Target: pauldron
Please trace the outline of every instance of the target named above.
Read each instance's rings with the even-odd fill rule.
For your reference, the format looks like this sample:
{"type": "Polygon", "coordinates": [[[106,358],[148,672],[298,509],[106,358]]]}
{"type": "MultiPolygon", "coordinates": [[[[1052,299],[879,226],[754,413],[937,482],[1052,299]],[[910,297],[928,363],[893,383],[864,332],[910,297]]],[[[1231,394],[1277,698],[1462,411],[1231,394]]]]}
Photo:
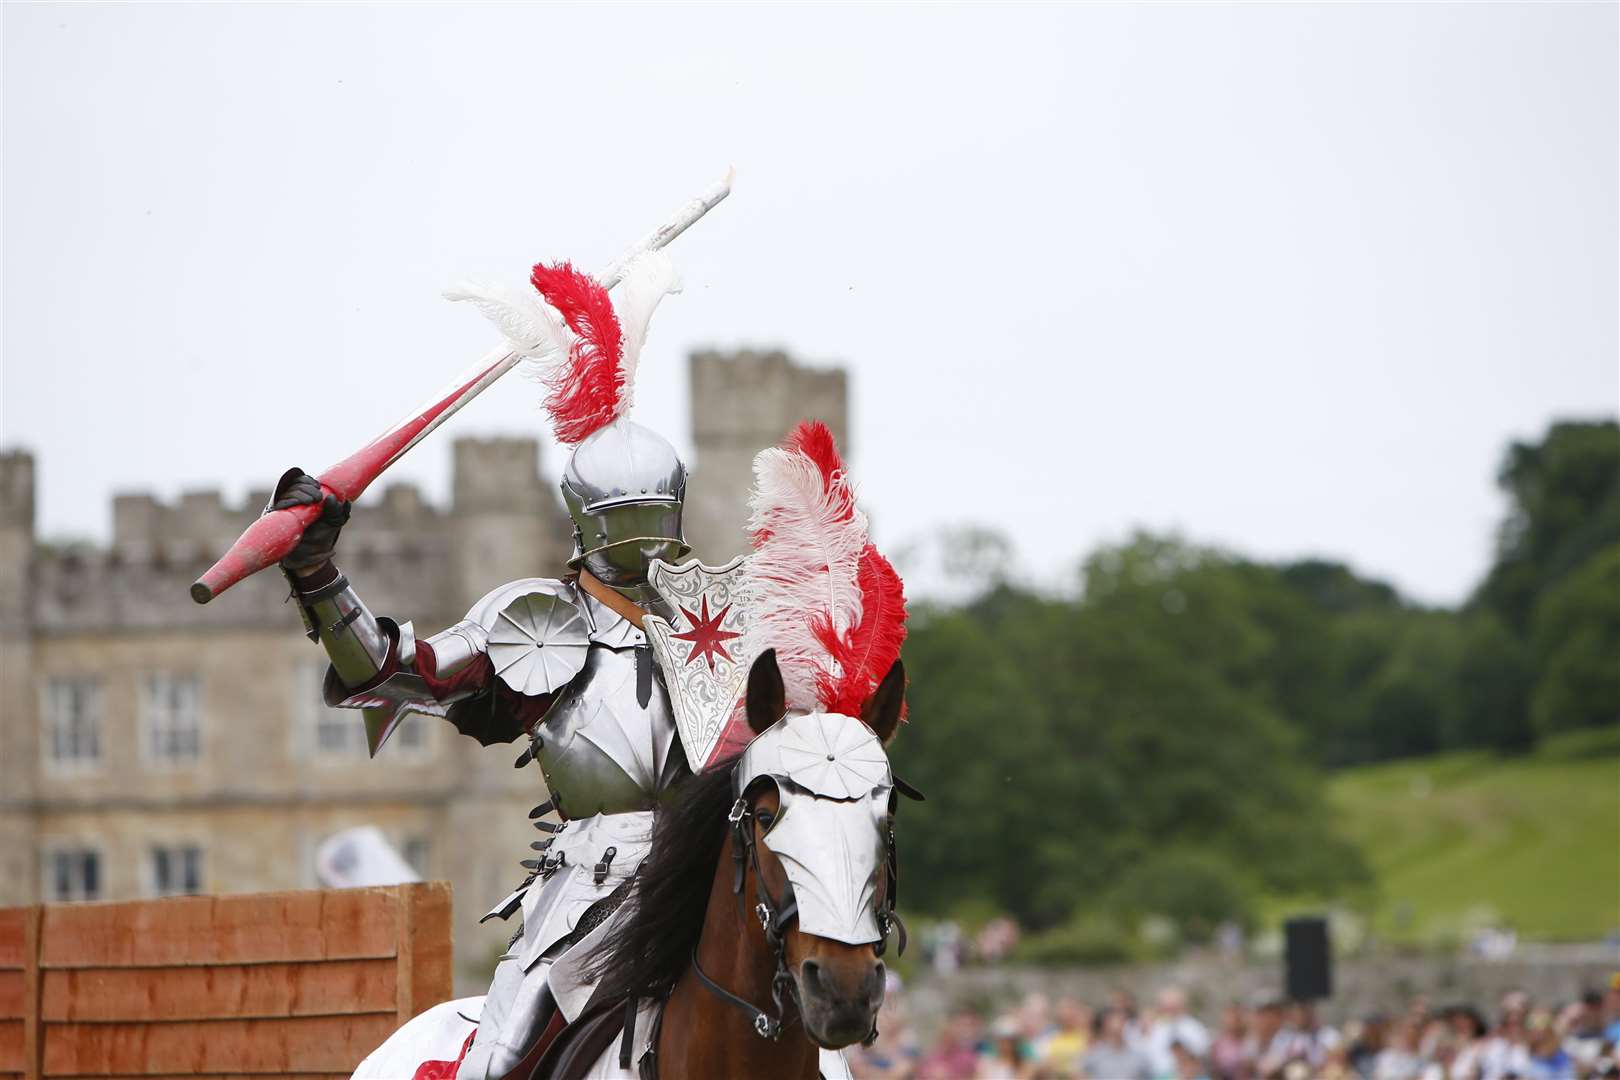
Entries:
{"type": "MultiPolygon", "coordinates": [[[[517,693],[538,697],[561,689],[583,669],[594,631],[585,606],[571,584],[553,579],[531,578],[503,584],[480,599],[458,623],[423,640],[433,654],[432,678],[444,683],[482,656],[488,657],[496,677],[517,693]]],[[[453,705],[478,693],[476,686],[437,695],[417,669],[417,640],[412,624],[373,616],[340,572],[328,583],[297,595],[307,625],[332,659],[322,689],[327,706],[361,710],[373,756],[408,713],[445,718],[453,705]]]]}

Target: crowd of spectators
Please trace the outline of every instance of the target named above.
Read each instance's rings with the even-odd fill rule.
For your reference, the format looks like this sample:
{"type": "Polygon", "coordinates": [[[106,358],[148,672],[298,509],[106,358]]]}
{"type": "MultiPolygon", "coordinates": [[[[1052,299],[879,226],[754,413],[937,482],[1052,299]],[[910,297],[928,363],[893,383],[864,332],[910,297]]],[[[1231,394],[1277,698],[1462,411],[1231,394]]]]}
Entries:
{"type": "Polygon", "coordinates": [[[966,1007],[948,1016],[931,1045],[924,1046],[914,1033],[903,988],[893,979],[879,1019],[879,1036],[871,1046],[851,1048],[848,1061],[858,1080],[1319,1080],[1620,1080],[1620,978],[1604,992],[1592,991],[1567,1004],[1541,1004],[1520,993],[1507,994],[1489,1016],[1470,1005],[1437,1006],[1419,997],[1398,1013],[1369,1015],[1338,1028],[1320,1021],[1312,1005],[1271,999],[1227,1004],[1209,1026],[1192,1013],[1180,988],[1165,988],[1148,1008],[1140,1008],[1128,992],[1116,991],[1104,1005],[1032,994],[1014,1008],[990,1016],[966,1007]]]}

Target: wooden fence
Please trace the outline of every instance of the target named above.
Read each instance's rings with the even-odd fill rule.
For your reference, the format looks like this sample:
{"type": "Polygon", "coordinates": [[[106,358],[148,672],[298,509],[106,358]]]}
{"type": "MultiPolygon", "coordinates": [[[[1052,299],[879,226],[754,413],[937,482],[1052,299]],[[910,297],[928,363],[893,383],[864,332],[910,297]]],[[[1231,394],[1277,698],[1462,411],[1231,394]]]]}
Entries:
{"type": "Polygon", "coordinates": [[[452,995],[450,886],[436,882],[392,887],[0,908],[0,1079],[58,1077],[345,1076],[402,1022],[452,995]]]}

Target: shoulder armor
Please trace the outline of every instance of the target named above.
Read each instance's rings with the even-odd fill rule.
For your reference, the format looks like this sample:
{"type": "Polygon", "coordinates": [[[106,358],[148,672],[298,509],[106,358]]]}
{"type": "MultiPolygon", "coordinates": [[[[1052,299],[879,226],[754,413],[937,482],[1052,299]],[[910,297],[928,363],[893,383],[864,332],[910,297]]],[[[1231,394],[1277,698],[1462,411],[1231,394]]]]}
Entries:
{"type": "Polygon", "coordinates": [[[528,578],[509,582],[493,589],[474,604],[468,612],[466,619],[479,624],[486,629],[492,629],[500,611],[520,596],[536,593],[542,593],[566,600],[575,606],[579,606],[579,597],[571,584],[557,579],[545,578],[528,578]]]}
{"type": "Polygon", "coordinates": [[[555,692],[575,677],[583,667],[590,642],[590,622],[571,585],[554,579],[533,578],[510,582],[490,592],[473,606],[465,623],[475,624],[485,632],[483,647],[502,682],[515,691],[532,696],[555,692]]]}

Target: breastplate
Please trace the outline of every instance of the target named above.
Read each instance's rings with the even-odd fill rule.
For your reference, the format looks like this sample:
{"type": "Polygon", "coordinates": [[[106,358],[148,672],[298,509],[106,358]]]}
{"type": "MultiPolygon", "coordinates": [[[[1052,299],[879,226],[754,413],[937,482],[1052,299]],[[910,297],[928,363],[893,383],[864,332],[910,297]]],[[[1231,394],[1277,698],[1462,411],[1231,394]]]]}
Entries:
{"type": "Polygon", "coordinates": [[[535,731],[536,755],[552,797],[568,818],[653,809],[670,786],[689,771],[677,739],[673,716],[665,684],[647,648],[612,648],[592,641],[583,667],[562,691],[535,731]],[[646,707],[637,700],[637,653],[651,674],[646,707]]]}

